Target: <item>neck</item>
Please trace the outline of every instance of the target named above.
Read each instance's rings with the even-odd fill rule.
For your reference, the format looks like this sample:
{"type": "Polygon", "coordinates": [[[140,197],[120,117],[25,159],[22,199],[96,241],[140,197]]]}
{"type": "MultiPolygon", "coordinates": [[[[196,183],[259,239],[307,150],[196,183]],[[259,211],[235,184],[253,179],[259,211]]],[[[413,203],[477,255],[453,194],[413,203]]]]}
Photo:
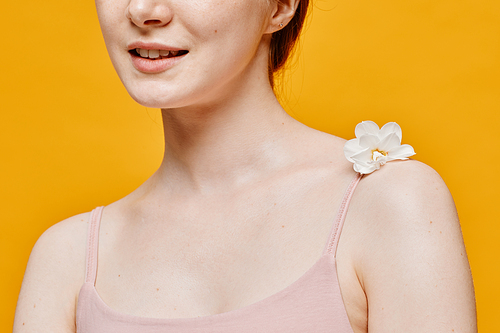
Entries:
{"type": "Polygon", "coordinates": [[[253,93],[231,94],[235,97],[223,102],[200,106],[193,106],[177,109],[162,109],[165,144],[165,154],[159,171],[156,175],[162,183],[168,179],[169,183],[174,179],[193,189],[205,189],[227,185],[233,185],[248,181],[262,173],[270,172],[289,158],[284,147],[289,129],[294,120],[288,116],[277,101],[270,87],[263,91],[253,90],[253,93]]]}
{"type": "Polygon", "coordinates": [[[165,154],[159,170],[149,182],[157,186],[176,186],[176,190],[210,191],[210,189],[234,187],[240,184],[268,176],[278,169],[290,163],[293,145],[292,140],[296,135],[296,128],[299,124],[285,112],[277,100],[268,81],[267,68],[267,61],[268,48],[263,47],[243,72],[236,74],[232,81],[223,83],[213,90],[211,96],[185,107],[166,109],[162,109],[165,145],[165,154]]]}

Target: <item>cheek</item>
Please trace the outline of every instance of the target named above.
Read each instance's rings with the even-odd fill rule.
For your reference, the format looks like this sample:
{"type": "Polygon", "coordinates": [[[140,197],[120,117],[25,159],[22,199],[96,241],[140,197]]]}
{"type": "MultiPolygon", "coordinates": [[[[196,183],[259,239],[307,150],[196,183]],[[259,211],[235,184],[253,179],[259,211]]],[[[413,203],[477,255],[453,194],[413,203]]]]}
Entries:
{"type": "Polygon", "coordinates": [[[111,61],[121,80],[125,74],[123,70],[127,67],[128,55],[125,51],[127,43],[125,39],[127,29],[130,29],[130,22],[125,16],[126,10],[129,0],[96,0],[95,3],[100,26],[104,41],[111,61]]]}
{"type": "Polygon", "coordinates": [[[266,14],[269,10],[269,6],[266,5],[268,0],[208,0],[203,1],[196,1],[191,6],[190,10],[184,12],[183,23],[187,26],[191,25],[194,29],[193,34],[200,33],[201,37],[212,38],[215,33],[220,37],[229,37],[236,34],[242,39],[255,33],[260,34],[264,31],[262,27],[266,20],[266,14]]]}
{"type": "Polygon", "coordinates": [[[192,17],[193,27],[192,35],[195,35],[201,50],[203,47],[203,53],[207,52],[211,52],[210,57],[218,57],[220,63],[224,63],[224,60],[229,60],[239,58],[243,55],[252,56],[259,44],[266,27],[267,20],[265,11],[266,7],[262,4],[268,0],[242,0],[230,1],[227,0],[223,1],[205,2],[205,6],[201,6],[197,18],[192,17]],[[206,3],[211,3],[210,8],[206,3]]]}
{"type": "Polygon", "coordinates": [[[121,28],[125,28],[123,26],[125,22],[125,10],[127,6],[127,1],[121,0],[95,0],[96,9],[101,29],[104,38],[107,45],[116,41],[115,39],[119,36],[119,32],[121,28]]]}

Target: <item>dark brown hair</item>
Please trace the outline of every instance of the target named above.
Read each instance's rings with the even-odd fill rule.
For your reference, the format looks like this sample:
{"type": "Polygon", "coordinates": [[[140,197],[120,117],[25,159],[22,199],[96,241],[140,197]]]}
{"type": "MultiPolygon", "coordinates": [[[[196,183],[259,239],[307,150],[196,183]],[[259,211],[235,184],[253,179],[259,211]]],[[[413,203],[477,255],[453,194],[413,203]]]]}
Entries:
{"type": "MultiPolygon", "coordinates": [[[[270,44],[268,70],[269,80],[273,88],[274,86],[274,75],[283,68],[288,59],[293,52],[295,46],[301,31],[302,30],[309,6],[309,0],[300,0],[294,16],[290,22],[283,28],[273,33],[270,44]]],[[[281,0],[274,0],[279,2],[281,0]]]]}

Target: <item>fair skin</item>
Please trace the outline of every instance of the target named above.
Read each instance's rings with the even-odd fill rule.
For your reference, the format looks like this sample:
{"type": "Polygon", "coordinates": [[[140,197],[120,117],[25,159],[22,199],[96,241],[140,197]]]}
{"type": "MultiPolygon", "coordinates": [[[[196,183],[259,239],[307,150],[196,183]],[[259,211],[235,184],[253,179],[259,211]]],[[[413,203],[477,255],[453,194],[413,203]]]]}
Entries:
{"type": "MultiPolygon", "coordinates": [[[[100,232],[99,265],[96,288],[100,296],[110,308],[130,315],[161,318],[182,318],[204,316],[233,310],[262,300],[294,282],[319,259],[345,188],[354,176],[352,165],[345,160],[342,151],[344,140],[306,127],[287,115],[276,100],[267,78],[267,59],[270,35],[292,19],[296,5],[294,1],[275,2],[262,0],[95,0],[106,43],[114,66],[131,96],[143,105],[162,108],[165,136],[165,155],[159,170],[133,193],[105,208],[100,232]],[[158,73],[146,73],[134,67],[129,50],[131,43],[158,43],[189,52],[170,68],[158,73]]],[[[354,332],[477,332],[474,293],[470,271],[453,200],[442,180],[432,169],[416,161],[390,162],[380,170],[362,179],[353,197],[337,252],[337,268],[343,300],[354,332]]],[[[86,237],[89,213],[75,216],[53,226],[40,237],[31,254],[17,306],[14,332],[76,332],[75,317],[78,294],[84,281],[86,237]]]]}

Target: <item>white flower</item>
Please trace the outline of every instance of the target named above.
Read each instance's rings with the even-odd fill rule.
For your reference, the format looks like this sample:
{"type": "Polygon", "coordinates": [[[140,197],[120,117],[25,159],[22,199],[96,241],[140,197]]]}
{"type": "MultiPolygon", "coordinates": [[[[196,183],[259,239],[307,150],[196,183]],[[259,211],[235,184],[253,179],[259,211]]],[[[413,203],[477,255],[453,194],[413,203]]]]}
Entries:
{"type": "Polygon", "coordinates": [[[363,121],[356,126],[355,131],[356,139],[348,140],[344,146],[344,153],[347,159],[354,164],[354,170],[362,174],[368,174],[379,169],[387,162],[394,160],[405,160],[409,157],[415,154],[413,147],[407,144],[401,145],[402,131],[399,125],[393,121],[386,124],[380,129],[377,124],[371,121],[363,121]]]}

